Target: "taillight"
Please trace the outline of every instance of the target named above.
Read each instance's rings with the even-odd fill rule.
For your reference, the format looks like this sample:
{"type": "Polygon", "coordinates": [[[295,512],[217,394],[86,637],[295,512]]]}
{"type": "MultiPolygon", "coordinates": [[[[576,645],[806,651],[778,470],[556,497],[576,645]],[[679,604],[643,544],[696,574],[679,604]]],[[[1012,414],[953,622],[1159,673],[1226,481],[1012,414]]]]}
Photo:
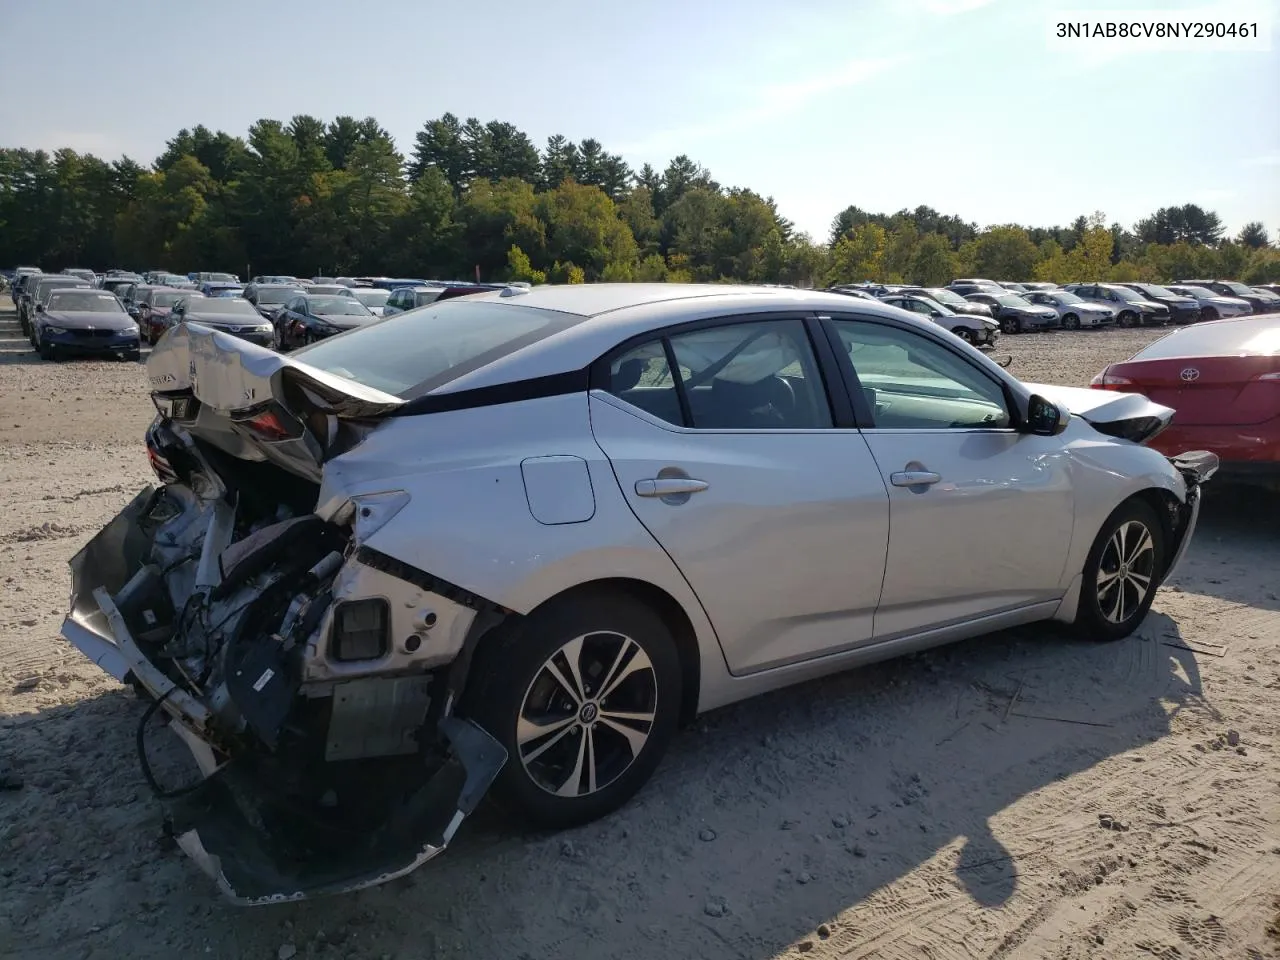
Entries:
{"type": "Polygon", "coordinates": [[[233,415],[232,420],[235,425],[261,439],[271,442],[277,442],[297,438],[303,434],[303,425],[279,405],[273,401],[265,406],[233,415]]]}
{"type": "Polygon", "coordinates": [[[1122,390],[1133,385],[1133,381],[1127,378],[1111,374],[1105,371],[1094,377],[1091,381],[1090,386],[1097,389],[1101,389],[1122,390]]]}

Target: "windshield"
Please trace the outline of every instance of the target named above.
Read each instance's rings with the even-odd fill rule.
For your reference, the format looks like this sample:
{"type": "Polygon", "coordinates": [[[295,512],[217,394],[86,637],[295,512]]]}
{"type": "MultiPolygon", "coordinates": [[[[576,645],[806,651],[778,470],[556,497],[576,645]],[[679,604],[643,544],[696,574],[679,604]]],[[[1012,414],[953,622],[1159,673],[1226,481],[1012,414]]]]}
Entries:
{"type": "Polygon", "coordinates": [[[969,303],[964,298],[952,291],[941,288],[925,288],[925,295],[944,305],[963,305],[969,303]]]}
{"type": "Polygon", "coordinates": [[[243,288],[235,287],[228,287],[226,288],[213,288],[209,290],[206,296],[213,298],[241,298],[243,293],[243,288]]]}
{"type": "Polygon", "coordinates": [[[310,310],[316,315],[341,316],[372,316],[366,308],[357,300],[350,297],[334,296],[309,297],[310,310]]]}
{"type": "Polygon", "coordinates": [[[390,295],[390,291],[378,289],[359,289],[354,292],[355,298],[367,307],[380,307],[385,305],[390,295]]]}
{"type": "Polygon", "coordinates": [[[47,300],[50,292],[56,289],[71,288],[85,288],[90,287],[88,283],[78,278],[70,277],[63,277],[54,279],[41,281],[36,290],[36,298],[42,301],[47,300]]]}
{"type": "Polygon", "coordinates": [[[329,295],[339,295],[352,296],[352,291],[348,288],[336,285],[308,285],[304,288],[306,293],[310,294],[329,295]]]}
{"type": "Polygon", "coordinates": [[[1145,293],[1151,296],[1158,297],[1174,297],[1179,296],[1172,291],[1162,286],[1151,284],[1139,284],[1138,287],[1145,293]]]}
{"type": "Polygon", "coordinates": [[[1109,290],[1116,294],[1122,301],[1133,303],[1143,303],[1145,298],[1137,292],[1131,289],[1124,287],[1106,287],[1105,289],[1109,290]]]}
{"type": "Polygon", "coordinates": [[[238,282],[236,277],[227,273],[215,273],[204,274],[206,281],[235,283],[238,282]]]}
{"type": "Polygon", "coordinates": [[[1133,361],[1168,359],[1184,357],[1273,356],[1280,355],[1280,318],[1261,316],[1202,326],[1195,325],[1182,328],[1148,346],[1133,357],[1133,361]]]}
{"type": "Polygon", "coordinates": [[[1076,294],[1068,292],[1063,292],[1048,295],[1052,300],[1061,305],[1067,305],[1084,303],[1085,301],[1076,294]]]}
{"type": "Polygon", "coordinates": [[[57,291],[50,298],[48,309],[52,312],[77,312],[118,313],[123,312],[120,304],[114,295],[86,290],[78,291],[57,291]]]}
{"type": "Polygon", "coordinates": [[[1234,293],[1240,295],[1251,296],[1255,295],[1253,291],[1247,286],[1240,282],[1228,281],[1222,281],[1222,285],[1225,286],[1234,293]]]}
{"type": "Polygon", "coordinates": [[[1028,308],[1032,306],[1027,300],[1022,297],[1015,294],[997,295],[995,298],[1001,305],[1014,308],[1028,308]]]}
{"type": "Polygon", "coordinates": [[[248,301],[236,298],[208,297],[198,299],[188,305],[188,312],[204,315],[210,315],[214,314],[236,316],[242,315],[251,316],[257,319],[261,319],[255,308],[248,301]]]}
{"type": "Polygon", "coordinates": [[[287,287],[283,288],[260,288],[256,293],[257,302],[261,305],[283,304],[287,300],[298,293],[297,287],[287,287]]]}
{"type": "Polygon", "coordinates": [[[183,292],[172,291],[168,292],[157,292],[153,294],[152,305],[156,307],[165,308],[172,308],[177,301],[184,299],[191,299],[193,295],[188,292],[183,292]]]}
{"type": "Polygon", "coordinates": [[[578,315],[502,303],[453,300],[395,314],[391,318],[363,326],[354,331],[296,351],[293,356],[313,367],[404,398],[423,394],[584,320],[578,315]]]}
{"type": "Polygon", "coordinates": [[[1176,288],[1178,292],[1196,298],[1213,298],[1219,295],[1205,288],[1194,286],[1183,286],[1176,288]]]}

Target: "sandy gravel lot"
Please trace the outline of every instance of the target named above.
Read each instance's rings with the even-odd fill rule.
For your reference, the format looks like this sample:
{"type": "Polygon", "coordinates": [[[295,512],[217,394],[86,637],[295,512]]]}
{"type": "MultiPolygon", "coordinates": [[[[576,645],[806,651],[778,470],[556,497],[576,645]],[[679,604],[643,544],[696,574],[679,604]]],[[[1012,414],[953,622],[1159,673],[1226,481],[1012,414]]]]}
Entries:
{"type": "MultiPolygon", "coordinates": [[[[207,880],[162,836],[160,813],[139,772],[132,741],[142,705],[57,637],[68,590],[66,560],[150,478],[140,437],[152,413],[138,365],[108,362],[41,363],[25,348],[11,313],[0,315],[0,766],[25,781],[21,791],[0,791],[0,958],[328,957],[623,958],[986,958],[1258,958],[1277,953],[1275,896],[1280,893],[1280,500],[1213,488],[1189,559],[1135,638],[1113,645],[1084,645],[1041,627],[1005,633],[810,684],[706,716],[679,738],[654,780],[629,807],[605,821],[561,835],[522,834],[491,810],[478,814],[446,855],[403,881],[348,898],[245,911],[223,905],[207,880]]],[[[1105,363],[1128,356],[1151,333],[1113,331],[1006,338],[1022,378],[1082,385],[1105,363]]]]}

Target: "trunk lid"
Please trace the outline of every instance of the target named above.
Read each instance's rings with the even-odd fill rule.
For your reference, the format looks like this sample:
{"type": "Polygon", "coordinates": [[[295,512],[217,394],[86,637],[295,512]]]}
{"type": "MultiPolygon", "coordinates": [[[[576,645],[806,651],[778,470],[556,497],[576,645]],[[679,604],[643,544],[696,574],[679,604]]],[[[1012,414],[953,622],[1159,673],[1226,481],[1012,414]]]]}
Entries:
{"type": "Polygon", "coordinates": [[[325,460],[339,451],[334,447],[343,421],[378,419],[405,403],[401,398],[315,368],[300,361],[199,323],[183,323],[167,332],[147,361],[147,374],[157,408],[184,429],[237,458],[269,461],[296,475],[318,483],[325,460]],[[192,396],[198,403],[182,402],[192,396]]]}
{"type": "Polygon", "coordinates": [[[1123,388],[1143,393],[1153,401],[1176,409],[1178,425],[1253,425],[1280,416],[1280,356],[1236,356],[1226,357],[1171,358],[1134,361],[1112,365],[1108,371],[1108,375],[1130,379],[1134,384],[1123,388]]]}

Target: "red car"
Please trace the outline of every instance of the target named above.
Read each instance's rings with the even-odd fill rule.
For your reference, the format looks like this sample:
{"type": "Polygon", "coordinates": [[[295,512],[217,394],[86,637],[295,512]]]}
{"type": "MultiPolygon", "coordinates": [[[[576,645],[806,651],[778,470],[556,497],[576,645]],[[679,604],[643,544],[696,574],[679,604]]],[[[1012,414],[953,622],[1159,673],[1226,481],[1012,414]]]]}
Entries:
{"type": "Polygon", "coordinates": [[[138,313],[137,320],[142,338],[152,345],[156,344],[159,339],[167,330],[169,317],[173,307],[180,300],[203,297],[199,291],[186,289],[165,287],[149,287],[140,297],[137,304],[138,313]]]}
{"type": "Polygon", "coordinates": [[[1094,388],[1141,394],[1176,411],[1171,425],[1147,443],[1167,456],[1189,449],[1204,449],[1220,456],[1220,476],[1262,481],[1268,485],[1280,484],[1280,316],[1272,314],[1208,322],[1182,328],[1152,343],[1124,362],[1110,365],[1091,381],[1094,388]]]}

